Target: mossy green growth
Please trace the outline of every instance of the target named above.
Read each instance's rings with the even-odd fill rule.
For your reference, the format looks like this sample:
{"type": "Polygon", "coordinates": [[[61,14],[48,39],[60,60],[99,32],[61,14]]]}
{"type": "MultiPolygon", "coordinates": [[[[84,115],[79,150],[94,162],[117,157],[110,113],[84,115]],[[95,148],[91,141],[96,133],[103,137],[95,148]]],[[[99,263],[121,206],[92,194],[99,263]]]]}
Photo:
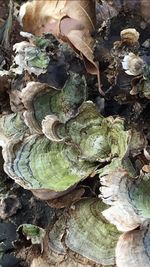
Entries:
{"type": "Polygon", "coordinates": [[[148,173],[147,175],[137,182],[133,184],[130,190],[129,191],[129,196],[134,207],[136,208],[140,215],[147,219],[150,219],[150,176],[148,173]]]}
{"type": "Polygon", "coordinates": [[[79,109],[79,113],[75,117],[70,119],[64,126],[60,127],[56,127],[57,135],[62,137],[65,131],[66,138],[70,139],[70,141],[78,146],[80,150],[80,157],[85,159],[89,161],[106,161],[111,159],[115,157],[122,159],[124,156],[128,148],[129,138],[129,132],[125,131],[124,127],[124,123],[123,119],[119,118],[114,119],[113,117],[104,118],[103,116],[99,114],[93,102],[87,101],[82,104],[79,109]]]}
{"type": "Polygon", "coordinates": [[[41,49],[45,49],[50,46],[51,46],[51,40],[41,37],[34,36],[34,41],[35,45],[41,49]]]}
{"type": "Polygon", "coordinates": [[[28,62],[28,65],[31,69],[32,71],[32,67],[35,68],[43,69],[47,69],[48,65],[50,60],[48,54],[47,56],[46,52],[41,51],[39,48],[35,47],[29,47],[26,52],[26,53],[25,57],[27,62],[28,62]]]}
{"type": "Polygon", "coordinates": [[[109,265],[115,263],[115,248],[120,234],[114,225],[111,224],[103,217],[102,212],[107,208],[106,204],[102,203],[100,199],[87,199],[79,201],[75,206],[75,209],[71,210],[70,213],[69,218],[67,222],[67,234],[65,240],[66,245],[72,250],[87,258],[96,262],[100,264],[109,265]]]}
{"type": "Polygon", "coordinates": [[[70,74],[64,86],[61,90],[56,90],[53,88],[48,89],[41,93],[41,92],[34,97],[32,102],[34,114],[36,121],[39,121],[38,122],[40,126],[43,119],[44,119],[46,115],[49,115],[54,114],[58,116],[59,120],[63,123],[64,123],[70,119],[71,117],[75,116],[77,112],[79,107],[86,98],[86,83],[84,78],[77,74],[71,73],[70,74]]]}
{"type": "Polygon", "coordinates": [[[80,149],[80,157],[85,159],[89,161],[96,161],[105,160],[110,157],[111,149],[111,148],[108,143],[107,136],[108,132],[108,128],[107,125],[103,126],[103,116],[100,115],[96,109],[95,105],[91,102],[90,101],[88,102],[84,102],[80,108],[79,113],[76,117],[71,119],[67,122],[65,126],[66,132],[66,136],[71,139],[71,142],[77,145],[80,149]]]}
{"type": "Polygon", "coordinates": [[[126,171],[126,173],[128,176],[133,178],[137,176],[137,173],[132,164],[132,163],[129,158],[125,158],[121,159],[119,158],[116,158],[112,159],[111,163],[109,163],[105,166],[104,167],[99,169],[96,171],[100,176],[101,177],[108,175],[111,175],[112,173],[116,174],[114,173],[119,170],[126,171]]]}
{"type": "Polygon", "coordinates": [[[104,122],[105,123],[107,124],[109,128],[108,133],[108,142],[111,147],[111,153],[113,157],[115,156],[121,158],[123,158],[126,152],[127,152],[130,136],[130,132],[126,131],[125,130],[124,124],[124,120],[118,117],[119,118],[114,119],[114,118],[110,116],[111,117],[106,118],[104,122]]]}
{"type": "Polygon", "coordinates": [[[31,239],[32,244],[41,244],[43,241],[43,239],[46,233],[45,230],[35,225],[31,224],[22,224],[22,226],[21,224],[17,230],[19,232],[21,230],[24,236],[25,235],[27,239],[27,240],[31,239]]]}
{"type": "Polygon", "coordinates": [[[5,115],[0,118],[0,138],[2,141],[7,140],[7,141],[11,139],[15,139],[17,140],[23,137],[25,133],[29,132],[28,131],[28,128],[24,122],[24,121],[23,117],[21,113],[12,113],[14,114],[5,115]]]}
{"type": "Polygon", "coordinates": [[[77,74],[70,72],[70,75],[61,91],[56,95],[54,95],[54,96],[50,103],[53,114],[56,114],[61,122],[64,123],[77,114],[79,108],[83,101],[85,101],[87,96],[86,83],[85,78],[77,74]]]}
{"type": "Polygon", "coordinates": [[[79,159],[78,154],[78,149],[72,145],[68,145],[64,143],[60,143],[52,142],[43,136],[34,135],[24,140],[24,142],[18,148],[14,149],[15,153],[15,158],[12,160],[11,165],[6,164],[6,170],[10,168],[14,175],[20,178],[20,182],[18,179],[18,183],[22,184],[22,178],[24,184],[26,188],[33,189],[38,189],[43,188],[52,190],[57,191],[63,191],[74,185],[83,179],[87,178],[98,166],[98,164],[92,163],[79,159]]]}

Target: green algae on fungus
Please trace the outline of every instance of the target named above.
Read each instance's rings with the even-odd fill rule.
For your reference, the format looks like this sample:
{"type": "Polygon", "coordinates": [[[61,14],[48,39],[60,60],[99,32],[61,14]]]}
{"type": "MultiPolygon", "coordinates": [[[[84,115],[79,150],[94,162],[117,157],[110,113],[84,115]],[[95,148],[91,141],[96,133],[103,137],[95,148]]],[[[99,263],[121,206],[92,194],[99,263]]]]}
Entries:
{"type": "Polygon", "coordinates": [[[124,131],[124,120],[120,118],[116,118],[110,117],[105,118],[99,114],[93,102],[87,101],[80,106],[79,111],[76,117],[72,118],[68,121],[64,125],[60,123],[57,117],[51,116],[47,116],[43,122],[43,131],[50,140],[61,141],[64,137],[64,140],[69,141],[77,146],[80,150],[80,157],[89,161],[100,161],[98,162],[108,161],[114,157],[122,158],[127,151],[130,138],[130,131],[124,131]]]}
{"type": "Polygon", "coordinates": [[[33,73],[38,76],[41,74],[46,72],[49,64],[50,60],[48,53],[46,51],[47,46],[50,44],[50,41],[46,39],[42,38],[38,38],[33,35],[29,33],[21,32],[22,37],[27,37],[29,40],[29,42],[25,41],[19,42],[21,43],[17,43],[13,46],[13,50],[15,50],[16,54],[14,60],[14,62],[10,69],[10,71],[14,72],[17,74],[21,74],[24,72],[23,71],[27,70],[30,74],[33,73]]]}
{"type": "Polygon", "coordinates": [[[74,118],[72,118],[63,126],[60,125],[58,129],[57,128],[57,133],[63,136],[63,128],[66,135],[66,139],[77,146],[80,150],[79,158],[86,159],[86,160],[94,162],[95,161],[104,161],[110,158],[110,153],[111,149],[109,145],[108,146],[107,135],[107,129],[108,131],[107,124],[105,128],[104,126],[103,128],[103,118],[97,111],[95,106],[92,102],[88,101],[89,102],[85,102],[80,106],[78,115],[74,118]]]}
{"type": "Polygon", "coordinates": [[[114,163],[112,160],[112,168],[105,166],[104,169],[100,170],[99,169],[101,186],[100,189],[100,196],[105,203],[112,206],[102,212],[107,220],[116,225],[117,229],[121,231],[129,231],[135,229],[148,219],[150,219],[149,204],[150,203],[149,196],[149,192],[150,184],[149,175],[141,176],[134,175],[129,165],[129,169],[121,164],[114,160],[114,163]],[[123,219],[126,218],[126,220],[123,219]]]}
{"type": "Polygon", "coordinates": [[[149,195],[150,189],[150,174],[146,174],[134,184],[133,185],[130,190],[130,197],[132,205],[135,207],[140,216],[144,217],[146,219],[150,219],[150,199],[149,195]]]}
{"type": "Polygon", "coordinates": [[[31,240],[31,243],[34,244],[40,244],[42,245],[44,237],[45,237],[46,231],[43,229],[35,225],[31,224],[23,224],[18,227],[17,232],[20,233],[20,232],[25,236],[27,240],[31,240]]]}
{"type": "Polygon", "coordinates": [[[29,133],[28,128],[24,122],[24,119],[22,114],[20,113],[15,113],[7,115],[2,115],[0,118],[0,144],[1,146],[5,146],[6,144],[12,140],[17,141],[21,140],[26,133],[29,133]]]}
{"type": "Polygon", "coordinates": [[[106,208],[106,205],[98,199],[92,198],[93,199],[86,198],[88,199],[81,200],[75,204],[74,203],[74,208],[70,208],[67,215],[62,215],[56,223],[49,232],[49,238],[48,242],[50,247],[59,254],[66,253],[66,249],[68,248],[72,251],[77,253],[82,256],[92,261],[100,264],[107,265],[115,264],[115,248],[120,234],[117,230],[115,226],[111,225],[103,216],[101,212],[106,208]]]}
{"type": "Polygon", "coordinates": [[[85,102],[86,96],[86,83],[84,78],[77,74],[70,73],[67,81],[62,89],[58,90],[45,84],[37,82],[31,82],[21,91],[19,96],[23,107],[20,113],[2,116],[2,129],[1,144],[3,148],[4,166],[5,172],[20,185],[27,189],[31,190],[35,195],[41,198],[48,199],[56,197],[57,193],[63,194],[84,179],[93,174],[102,162],[110,162],[114,157],[122,160],[128,149],[130,141],[130,131],[125,131],[124,126],[124,120],[118,117],[114,118],[110,116],[106,118],[99,114],[93,102],[89,101],[85,102]],[[9,131],[5,122],[10,120],[9,131]],[[51,192],[51,196],[47,196],[49,189],[51,192]],[[10,131],[9,135],[6,133],[10,131]]]}
{"type": "Polygon", "coordinates": [[[22,90],[21,95],[21,99],[24,106],[26,110],[24,113],[25,118],[25,122],[33,133],[42,133],[41,124],[46,115],[54,114],[58,116],[59,120],[64,123],[72,117],[75,116],[78,111],[79,106],[86,100],[86,83],[84,78],[77,74],[70,73],[70,74],[65,84],[61,90],[57,90],[57,89],[53,87],[49,87],[48,85],[37,82],[32,82],[28,83],[26,87],[22,90]]]}
{"type": "Polygon", "coordinates": [[[36,135],[32,135],[25,139],[22,143],[18,144],[12,148],[7,150],[8,155],[9,153],[8,161],[5,161],[4,166],[5,171],[9,176],[15,180],[22,186],[28,189],[48,189],[56,191],[56,192],[63,191],[74,185],[92,173],[96,168],[96,164],[88,162],[78,158],[78,149],[73,146],[62,143],[58,143],[52,142],[43,136],[36,135]]]}
{"type": "MultiPolygon", "coordinates": [[[[6,148],[3,146],[3,156],[5,161],[4,165],[4,169],[8,175],[12,178],[19,184],[25,188],[31,190],[50,190],[54,192],[64,192],[74,186],[79,182],[91,175],[100,165],[100,162],[110,161],[114,157],[122,158],[126,152],[128,147],[128,140],[130,135],[128,131],[124,131],[124,122],[122,119],[110,117],[106,118],[102,117],[97,111],[95,105],[91,102],[84,102],[78,109],[78,114],[69,120],[64,124],[60,122],[58,137],[61,132],[62,138],[59,142],[48,140],[47,135],[39,134],[28,134],[29,137],[24,136],[24,130],[28,130],[25,124],[19,124],[18,129],[18,133],[22,136],[14,141],[13,143],[11,138],[6,141],[6,148]],[[119,138],[121,146],[117,143],[119,138]],[[23,128],[23,135],[22,132],[22,126],[23,128]]],[[[32,131],[36,128],[31,124],[30,124],[32,131]]],[[[43,89],[42,85],[38,83],[38,87],[43,89]]],[[[27,123],[27,117],[24,113],[26,125],[27,123]]],[[[72,101],[71,103],[67,100],[70,106],[73,106],[72,101]]],[[[61,114],[61,108],[59,110],[58,114],[61,114]]],[[[51,126],[48,120],[48,126],[51,126]]],[[[36,123],[36,119],[32,121],[36,123]]],[[[33,113],[29,113],[30,116],[33,113]]],[[[66,117],[68,118],[68,112],[66,117]]],[[[52,122],[52,126],[55,128],[52,122]]],[[[32,192],[36,194],[38,192],[32,192]]],[[[30,84],[32,89],[32,84],[30,84]]]]}

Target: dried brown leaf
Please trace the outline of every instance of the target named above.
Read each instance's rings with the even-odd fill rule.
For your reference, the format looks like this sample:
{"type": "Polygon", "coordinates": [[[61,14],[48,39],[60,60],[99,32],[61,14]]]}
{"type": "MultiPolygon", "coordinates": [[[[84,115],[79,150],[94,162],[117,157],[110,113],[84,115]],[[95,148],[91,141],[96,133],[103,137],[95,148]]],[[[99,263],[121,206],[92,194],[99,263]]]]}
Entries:
{"type": "Polygon", "coordinates": [[[87,71],[92,74],[97,75],[98,79],[99,89],[101,93],[100,83],[99,68],[98,63],[94,61],[93,48],[94,50],[94,40],[91,35],[92,32],[95,28],[95,0],[76,0],[72,1],[68,0],[53,0],[49,1],[41,0],[42,1],[35,0],[31,1],[33,2],[28,2],[22,6],[20,12],[20,16],[22,19],[23,27],[25,31],[30,32],[36,35],[41,35],[44,33],[52,33],[59,39],[70,44],[70,45],[75,51],[83,60],[85,64],[87,71]]]}

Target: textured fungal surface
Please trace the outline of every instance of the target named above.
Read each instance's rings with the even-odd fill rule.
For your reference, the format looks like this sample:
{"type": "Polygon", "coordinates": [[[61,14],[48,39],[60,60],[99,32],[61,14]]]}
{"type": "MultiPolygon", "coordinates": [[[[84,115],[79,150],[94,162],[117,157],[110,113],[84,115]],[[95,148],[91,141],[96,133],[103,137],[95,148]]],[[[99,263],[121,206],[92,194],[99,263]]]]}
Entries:
{"type": "Polygon", "coordinates": [[[119,239],[116,249],[116,258],[117,266],[120,267],[126,267],[130,264],[134,267],[134,266],[141,267],[142,265],[148,267],[150,264],[149,244],[149,225],[143,229],[139,230],[141,229],[134,230],[128,233],[122,234],[119,239]]]}
{"type": "Polygon", "coordinates": [[[15,155],[11,155],[11,162],[6,162],[5,167],[6,172],[13,178],[18,180],[19,184],[22,184],[25,188],[34,189],[40,189],[40,188],[53,190],[57,192],[58,191],[63,191],[67,189],[71,186],[75,184],[79,181],[85,178],[96,168],[95,164],[87,162],[83,160],[78,160],[78,150],[72,146],[64,143],[53,143],[45,137],[41,137],[37,135],[32,135],[25,139],[23,143],[19,147],[19,149],[13,147],[13,151],[15,151],[15,155]]]}
{"type": "Polygon", "coordinates": [[[3,155],[5,160],[4,167],[7,174],[23,187],[30,190],[39,189],[51,190],[55,192],[63,192],[75,185],[90,175],[104,162],[110,161],[113,157],[121,158],[126,154],[130,140],[130,131],[124,130],[124,119],[109,117],[105,118],[99,114],[94,103],[90,101],[84,101],[86,94],[86,86],[84,78],[72,73],[61,90],[57,90],[39,82],[30,82],[20,93],[21,102],[23,106],[22,110],[18,113],[5,116],[1,118],[2,129],[1,144],[3,148],[3,155]],[[7,129],[10,122],[9,130],[7,129]]]}
{"type": "Polygon", "coordinates": [[[101,198],[102,196],[104,202],[112,206],[103,212],[103,214],[110,222],[115,224],[119,230],[124,231],[128,231],[134,229],[139,226],[145,221],[150,218],[149,213],[149,175],[138,177],[134,177],[135,174],[128,169],[124,166],[120,166],[117,163],[115,170],[110,170],[105,167],[104,172],[100,174],[100,178],[102,186],[100,189],[101,193],[101,198]],[[126,216],[126,220],[124,220],[124,216],[126,216]]]}
{"type": "Polygon", "coordinates": [[[86,98],[86,84],[84,79],[77,74],[72,74],[68,78],[64,86],[61,91],[54,88],[49,87],[48,85],[35,82],[28,83],[26,87],[22,90],[21,95],[21,99],[24,106],[26,110],[24,114],[26,123],[33,133],[37,132],[41,133],[41,123],[46,115],[54,114],[58,115],[61,122],[65,122],[77,113],[78,108],[81,104],[86,98]]]}
{"type": "Polygon", "coordinates": [[[62,237],[64,234],[64,241],[66,246],[71,250],[97,263],[106,265],[110,265],[115,263],[115,249],[118,238],[120,234],[115,227],[106,220],[101,213],[105,209],[106,205],[99,200],[94,198],[92,199],[88,199],[82,200],[76,203],[74,208],[70,208],[68,219],[60,218],[49,233],[49,243],[50,247],[58,253],[66,253],[66,251],[62,241],[62,237]]]}
{"type": "MultiPolygon", "coordinates": [[[[67,140],[79,147],[80,151],[80,157],[85,159],[89,161],[106,161],[114,157],[122,158],[125,154],[128,148],[130,137],[130,132],[124,130],[124,120],[120,118],[116,118],[110,117],[105,118],[100,114],[98,112],[93,102],[87,101],[82,104],[79,109],[78,115],[68,121],[67,121],[65,125],[57,123],[52,124],[53,132],[58,139],[55,141],[59,141],[59,137],[60,135],[60,142],[63,137],[67,140]],[[116,143],[119,139],[118,146],[116,143]]],[[[47,124],[50,125],[50,118],[52,119],[55,117],[51,116],[52,117],[47,118],[47,124]]],[[[54,137],[49,135],[49,140],[54,137]]],[[[46,128],[46,121],[45,126],[46,128]]],[[[56,121],[56,119],[53,120],[56,121]]]]}
{"type": "MultiPolygon", "coordinates": [[[[33,73],[38,76],[42,73],[45,73],[47,70],[48,65],[50,60],[48,55],[45,50],[46,50],[47,43],[40,45],[40,40],[37,40],[35,39],[34,43],[32,43],[24,41],[20,43],[16,43],[13,48],[15,50],[16,54],[15,58],[14,59],[14,65],[16,65],[16,67],[12,68],[12,71],[18,74],[22,74],[24,70],[26,70],[30,73],[33,73]]],[[[30,35],[29,36],[30,40],[31,38],[34,39],[34,36],[30,35]]]]}
{"type": "Polygon", "coordinates": [[[146,0],[41,0],[8,0],[0,2],[0,189],[0,266],[11,267],[91,267],[146,267],[150,266],[149,257],[150,233],[149,229],[150,219],[150,122],[149,114],[150,104],[150,40],[149,36],[150,22],[150,1],[146,0]]]}
{"type": "Polygon", "coordinates": [[[0,131],[2,146],[4,145],[5,146],[9,141],[15,139],[13,140],[19,141],[17,140],[22,139],[26,132],[27,134],[28,130],[28,129],[25,123],[24,122],[22,114],[14,114],[16,113],[8,115],[2,116],[1,115],[0,122],[0,131]]]}

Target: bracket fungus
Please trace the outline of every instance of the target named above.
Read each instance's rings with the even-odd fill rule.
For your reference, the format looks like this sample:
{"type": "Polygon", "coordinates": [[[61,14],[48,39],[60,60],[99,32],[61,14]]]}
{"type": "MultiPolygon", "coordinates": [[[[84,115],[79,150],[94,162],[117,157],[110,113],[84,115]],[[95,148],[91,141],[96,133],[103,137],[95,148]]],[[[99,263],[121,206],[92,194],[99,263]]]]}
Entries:
{"type": "Polygon", "coordinates": [[[138,43],[139,37],[139,32],[135,30],[137,29],[132,28],[128,28],[123,30],[120,32],[121,41],[124,43],[128,43],[134,45],[138,43]]]}
{"type": "Polygon", "coordinates": [[[24,41],[23,41],[19,43],[16,43],[13,47],[16,53],[16,55],[14,59],[14,65],[18,65],[15,67],[16,66],[12,66],[11,71],[15,72],[17,74],[22,74],[24,70],[27,70],[30,74],[33,73],[38,76],[42,73],[45,73],[47,70],[48,65],[50,60],[48,54],[46,53],[46,49],[47,43],[45,46],[41,47],[40,46],[40,42],[36,44],[36,40],[35,43],[35,44],[30,42],[24,41]]]}
{"type": "Polygon", "coordinates": [[[147,226],[145,226],[141,229],[137,229],[121,235],[117,244],[116,251],[116,262],[118,267],[130,267],[128,266],[137,267],[142,267],[140,266],[149,267],[150,265],[150,252],[149,248],[150,236],[150,229],[148,224],[147,226]]]}
{"type": "Polygon", "coordinates": [[[20,113],[11,113],[13,114],[5,115],[1,115],[0,120],[0,144],[3,148],[4,147],[9,143],[14,142],[19,142],[19,140],[22,140],[24,136],[28,133],[29,133],[28,128],[24,122],[24,119],[22,114],[20,113]]]}
{"type": "Polygon", "coordinates": [[[0,141],[3,148],[3,156],[5,161],[4,168],[7,174],[23,187],[34,191],[35,188],[40,190],[33,192],[43,198],[54,198],[59,191],[63,193],[78,182],[86,177],[95,170],[97,164],[88,162],[79,158],[79,149],[73,145],[65,144],[64,142],[59,144],[52,142],[45,137],[42,132],[42,121],[47,114],[57,114],[60,120],[64,122],[76,114],[80,105],[86,99],[86,87],[85,80],[77,74],[71,74],[65,84],[62,90],[57,90],[46,85],[34,82],[28,83],[27,87],[22,90],[19,94],[20,102],[23,104],[19,112],[8,115],[2,115],[1,120],[0,118],[1,131],[0,141]],[[39,148],[38,159],[36,156],[39,148]],[[50,185],[50,179],[53,184],[50,185]]]}
{"type": "Polygon", "coordinates": [[[56,88],[48,86],[47,84],[42,84],[38,82],[32,82],[28,83],[26,87],[22,90],[20,94],[21,102],[23,103],[25,110],[24,115],[26,123],[30,129],[31,132],[36,133],[42,133],[42,128],[41,124],[46,115],[54,114],[58,116],[59,120],[64,123],[77,113],[78,109],[81,104],[86,98],[86,84],[85,79],[78,74],[70,73],[70,74],[65,84],[61,90],[57,90],[56,88]]]}
{"type": "Polygon", "coordinates": [[[125,232],[135,229],[149,219],[150,219],[149,206],[149,189],[150,185],[149,174],[145,174],[145,176],[138,176],[134,177],[128,169],[128,168],[123,167],[120,163],[113,169],[105,167],[104,166],[104,170],[100,170],[100,176],[101,186],[100,190],[101,194],[100,195],[105,203],[111,206],[102,213],[109,221],[117,226],[118,230],[125,232]]]}
{"type": "Polygon", "coordinates": [[[88,199],[83,199],[78,202],[74,204],[74,207],[70,208],[68,215],[63,215],[59,219],[54,225],[48,233],[48,237],[47,241],[50,248],[59,254],[66,254],[68,249],[96,263],[104,265],[111,265],[115,264],[115,248],[120,234],[114,226],[110,224],[103,216],[101,213],[105,208],[107,206],[98,199],[92,198],[86,198],[88,199]]]}
{"type": "Polygon", "coordinates": [[[116,118],[110,117],[105,118],[99,114],[94,103],[90,101],[86,101],[79,108],[77,115],[66,122],[65,125],[61,124],[57,118],[53,116],[49,116],[45,121],[43,127],[43,131],[46,131],[46,120],[50,128],[50,124],[53,119],[52,129],[48,128],[49,130],[49,136],[47,135],[50,140],[53,140],[55,134],[56,138],[55,141],[61,141],[63,137],[66,138],[66,142],[70,142],[76,145],[80,150],[80,158],[82,158],[92,162],[96,161],[103,162],[108,161],[114,157],[118,157],[122,158],[127,151],[130,138],[130,131],[124,131],[124,120],[120,118],[116,118]]]}
{"type": "Polygon", "coordinates": [[[18,209],[26,215],[28,224],[24,224],[24,216],[20,216],[19,224],[15,219],[15,225],[20,225],[17,230],[19,238],[13,245],[17,256],[26,257],[25,262],[30,266],[59,267],[100,267],[105,266],[130,267],[150,267],[150,208],[150,199],[149,195],[150,187],[150,122],[148,114],[150,103],[150,73],[149,58],[150,39],[146,39],[149,32],[150,17],[147,10],[150,5],[150,1],[144,0],[39,0],[28,0],[20,9],[20,23],[24,32],[19,35],[20,27],[19,22],[10,37],[10,49],[2,51],[0,66],[1,84],[0,113],[0,144],[3,158],[1,162],[7,175],[13,179],[5,183],[7,195],[3,192],[3,181],[0,181],[0,204],[1,218],[5,220],[17,216],[18,209]],[[105,96],[101,89],[99,64],[101,68],[101,75],[105,96]],[[7,201],[12,205],[7,213],[7,201]],[[29,213],[24,212],[24,208],[29,207],[29,213]],[[40,202],[34,196],[46,201],[40,202]],[[99,86],[99,93],[95,88],[99,86]],[[32,192],[25,192],[25,188],[32,192]],[[23,197],[27,193],[28,199],[23,197]],[[97,79],[92,76],[97,74],[97,79]],[[14,49],[14,55],[10,54],[14,49]],[[21,201],[17,201],[21,197],[21,201]]]}
{"type": "Polygon", "coordinates": [[[124,126],[124,120],[118,117],[117,118],[109,117],[105,118],[99,114],[94,103],[86,100],[86,84],[85,79],[78,74],[70,73],[70,74],[63,88],[58,90],[45,84],[37,82],[29,82],[26,87],[19,92],[19,97],[21,104],[21,109],[18,113],[7,115],[1,118],[1,125],[2,131],[1,140],[1,144],[3,148],[4,168],[7,174],[23,187],[32,191],[35,195],[45,199],[51,199],[64,194],[79,182],[86,178],[90,175],[104,162],[110,161],[113,157],[122,158],[126,154],[130,141],[130,131],[125,131],[124,126]],[[6,121],[11,122],[8,130],[6,121]]]}
{"type": "Polygon", "coordinates": [[[56,192],[64,191],[89,175],[95,170],[96,164],[87,162],[81,159],[78,159],[78,149],[70,145],[66,145],[65,143],[54,143],[47,139],[46,137],[37,135],[32,135],[26,138],[25,138],[23,142],[12,147],[13,153],[10,151],[8,151],[9,155],[8,161],[5,162],[4,167],[8,175],[14,179],[21,185],[28,189],[48,189],[52,190],[56,192]]]}

